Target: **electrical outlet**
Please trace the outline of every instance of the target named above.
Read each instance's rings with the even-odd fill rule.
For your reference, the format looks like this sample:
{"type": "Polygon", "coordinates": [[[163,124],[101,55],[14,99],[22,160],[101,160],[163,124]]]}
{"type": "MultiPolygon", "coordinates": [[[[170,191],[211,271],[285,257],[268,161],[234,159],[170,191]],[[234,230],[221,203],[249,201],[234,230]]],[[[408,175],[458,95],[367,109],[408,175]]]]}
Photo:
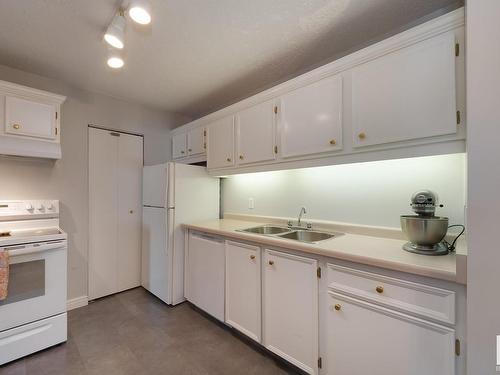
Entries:
{"type": "Polygon", "coordinates": [[[250,209],[254,209],[254,198],[249,198],[248,201],[248,208],[250,209]]]}

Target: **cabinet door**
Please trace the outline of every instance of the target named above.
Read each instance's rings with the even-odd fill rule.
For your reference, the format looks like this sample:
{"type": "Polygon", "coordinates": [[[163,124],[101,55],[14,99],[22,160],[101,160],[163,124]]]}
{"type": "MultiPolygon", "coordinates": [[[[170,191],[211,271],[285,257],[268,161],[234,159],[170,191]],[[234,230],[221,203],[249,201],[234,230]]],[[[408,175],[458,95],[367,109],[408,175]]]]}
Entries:
{"type": "Polygon", "coordinates": [[[118,240],[117,236],[118,220],[118,202],[117,185],[118,177],[117,158],[119,137],[111,135],[109,131],[89,127],[88,133],[89,139],[89,257],[89,277],[88,281],[89,299],[95,299],[117,292],[117,283],[116,272],[118,240]]]}
{"type": "Polygon", "coordinates": [[[391,53],[361,65],[352,70],[352,101],[353,143],[355,147],[380,144],[457,133],[456,116],[455,65],[454,45],[455,41],[454,32],[449,32],[391,53]]]}
{"type": "Polygon", "coordinates": [[[224,321],[225,275],[225,247],[222,239],[197,233],[190,232],[186,262],[186,298],[191,302],[198,307],[221,321],[224,321]]]}
{"type": "Polygon", "coordinates": [[[316,374],[318,369],[317,365],[318,355],[318,293],[317,264],[315,260],[266,249],[264,253],[263,272],[264,276],[263,287],[263,339],[265,347],[310,374],[316,374]]]}
{"type": "Polygon", "coordinates": [[[333,76],[293,91],[280,98],[279,126],[281,145],[280,155],[285,158],[342,150],[342,76],[333,76]]]}
{"type": "Polygon", "coordinates": [[[275,139],[275,124],[274,101],[268,101],[242,111],[236,115],[238,155],[238,164],[248,164],[258,162],[273,160],[275,159],[275,148],[276,144],[275,139]]]}
{"type": "Polygon", "coordinates": [[[177,134],[172,137],[172,153],[173,159],[183,158],[183,157],[187,156],[187,135],[184,133],[180,134],[177,134]]]}
{"type": "Polygon", "coordinates": [[[326,297],[326,356],[323,361],[327,374],[336,375],[366,374],[377,375],[397,374],[402,375],[429,374],[454,375],[455,360],[454,347],[455,334],[453,329],[419,319],[352,298],[335,293],[329,292],[326,297]]]}
{"type": "Polygon", "coordinates": [[[261,279],[260,248],[249,245],[227,241],[226,244],[226,323],[258,342],[261,340],[261,279]]]}
{"type": "Polygon", "coordinates": [[[196,155],[205,153],[205,130],[203,127],[199,127],[188,132],[187,139],[187,147],[188,155],[196,155]]]}
{"type": "Polygon", "coordinates": [[[212,123],[208,128],[208,160],[207,164],[209,169],[229,167],[234,165],[234,116],[229,116],[212,123]]]}
{"type": "Polygon", "coordinates": [[[32,137],[43,138],[53,140],[57,138],[57,134],[56,125],[57,121],[56,117],[57,108],[55,105],[36,102],[15,97],[5,96],[6,112],[6,133],[32,137]]]}
{"type": "Polygon", "coordinates": [[[142,220],[142,179],[143,157],[143,137],[131,135],[121,133],[119,137],[118,148],[118,173],[117,177],[118,201],[118,252],[116,268],[117,270],[117,292],[139,286],[141,283],[141,242],[142,220]]]}

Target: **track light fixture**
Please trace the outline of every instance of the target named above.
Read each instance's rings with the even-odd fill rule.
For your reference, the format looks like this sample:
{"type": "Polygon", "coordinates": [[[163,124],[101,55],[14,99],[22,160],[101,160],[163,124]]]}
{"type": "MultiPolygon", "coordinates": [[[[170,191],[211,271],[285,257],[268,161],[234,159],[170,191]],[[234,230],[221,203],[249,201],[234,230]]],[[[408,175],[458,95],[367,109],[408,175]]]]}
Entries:
{"type": "Polygon", "coordinates": [[[148,0],[130,0],[127,5],[127,0],[125,0],[117,14],[114,17],[111,23],[108,27],[104,35],[104,39],[109,46],[107,62],[108,66],[114,69],[118,69],[124,67],[124,60],[120,51],[125,47],[125,34],[126,22],[125,13],[127,8],[127,13],[134,22],[143,25],[151,24],[151,7],[148,0]]]}
{"type": "Polygon", "coordinates": [[[104,36],[104,40],[111,46],[115,48],[122,49],[124,48],[124,41],[126,22],[124,14],[121,10],[113,19],[112,23],[109,25],[107,30],[104,36]]]}

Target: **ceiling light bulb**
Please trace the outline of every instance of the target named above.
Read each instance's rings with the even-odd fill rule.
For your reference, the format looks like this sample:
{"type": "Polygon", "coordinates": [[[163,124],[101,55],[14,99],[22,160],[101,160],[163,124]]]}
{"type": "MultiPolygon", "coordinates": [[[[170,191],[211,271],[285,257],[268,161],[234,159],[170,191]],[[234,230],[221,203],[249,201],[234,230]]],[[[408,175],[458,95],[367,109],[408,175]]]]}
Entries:
{"type": "Polygon", "coordinates": [[[140,24],[145,25],[149,24],[151,21],[151,8],[149,2],[145,0],[133,0],[130,5],[128,12],[133,21],[140,24]]]}
{"type": "Polygon", "coordinates": [[[123,67],[124,65],[124,60],[120,51],[115,49],[109,48],[108,51],[107,65],[112,68],[114,69],[118,69],[123,67]]]}
{"type": "Polygon", "coordinates": [[[118,13],[114,18],[112,22],[109,26],[104,36],[104,40],[113,47],[120,49],[124,49],[124,42],[125,26],[126,22],[124,17],[118,13]]]}
{"type": "Polygon", "coordinates": [[[118,69],[124,66],[124,61],[122,58],[118,57],[109,57],[107,61],[108,66],[114,69],[118,69]]]}

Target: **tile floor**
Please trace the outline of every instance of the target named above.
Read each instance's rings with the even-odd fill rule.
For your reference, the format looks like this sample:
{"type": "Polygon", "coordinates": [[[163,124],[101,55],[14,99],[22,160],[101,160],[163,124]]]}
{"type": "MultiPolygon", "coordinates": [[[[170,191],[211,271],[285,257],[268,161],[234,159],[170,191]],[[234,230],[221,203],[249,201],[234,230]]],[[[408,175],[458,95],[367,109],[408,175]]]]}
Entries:
{"type": "Polygon", "coordinates": [[[85,307],[71,311],[68,313],[69,337],[68,342],[21,359],[0,367],[0,375],[77,375],[129,375],[161,375],[165,374],[188,375],[196,375],[253,374],[258,375],[277,374],[297,374],[295,370],[256,346],[247,344],[245,339],[213,321],[187,303],[172,308],[167,306],[140,287],[116,295],[98,300],[85,307]]]}

